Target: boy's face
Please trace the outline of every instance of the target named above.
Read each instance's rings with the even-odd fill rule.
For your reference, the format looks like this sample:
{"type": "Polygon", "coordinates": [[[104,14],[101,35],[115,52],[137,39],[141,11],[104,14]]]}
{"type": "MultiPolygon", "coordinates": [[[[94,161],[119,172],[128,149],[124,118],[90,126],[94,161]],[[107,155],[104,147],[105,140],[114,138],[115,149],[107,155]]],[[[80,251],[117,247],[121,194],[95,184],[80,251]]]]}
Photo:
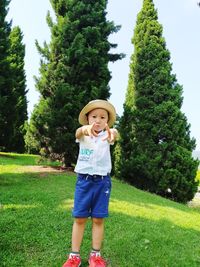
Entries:
{"type": "Polygon", "coordinates": [[[95,109],[89,112],[88,117],[88,121],[90,125],[94,123],[95,123],[94,126],[94,130],[97,132],[99,132],[105,129],[105,126],[108,121],[108,112],[105,110],[100,108],[96,108],[98,109],[95,109]]]}

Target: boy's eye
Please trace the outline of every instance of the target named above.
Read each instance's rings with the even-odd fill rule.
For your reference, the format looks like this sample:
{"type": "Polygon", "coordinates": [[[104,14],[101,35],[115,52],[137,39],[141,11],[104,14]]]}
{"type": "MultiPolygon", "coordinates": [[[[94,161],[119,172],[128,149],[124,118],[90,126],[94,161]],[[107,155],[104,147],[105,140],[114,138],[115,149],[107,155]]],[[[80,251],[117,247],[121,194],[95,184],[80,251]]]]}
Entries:
{"type": "Polygon", "coordinates": [[[103,117],[102,115],[101,119],[105,119],[104,115],[103,117]]]}
{"type": "Polygon", "coordinates": [[[91,117],[96,118],[96,116],[94,115],[91,117]]]}

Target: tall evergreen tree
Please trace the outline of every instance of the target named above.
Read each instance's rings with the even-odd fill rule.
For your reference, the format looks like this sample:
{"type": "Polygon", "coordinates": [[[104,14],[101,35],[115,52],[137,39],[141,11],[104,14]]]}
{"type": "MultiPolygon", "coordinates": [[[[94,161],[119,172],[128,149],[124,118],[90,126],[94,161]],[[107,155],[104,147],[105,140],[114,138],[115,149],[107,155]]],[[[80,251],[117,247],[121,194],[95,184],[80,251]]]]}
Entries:
{"type": "Polygon", "coordinates": [[[13,133],[13,129],[12,125],[13,125],[15,111],[14,108],[14,97],[12,89],[12,75],[9,61],[8,57],[9,53],[9,36],[11,28],[11,23],[9,23],[5,20],[8,10],[8,6],[10,1],[6,0],[1,0],[0,3],[0,151],[7,151],[12,139],[13,133]]]}
{"type": "MultiPolygon", "coordinates": [[[[117,45],[109,43],[108,38],[111,33],[118,31],[119,27],[114,26],[113,22],[106,21],[106,10],[107,0],[94,1],[88,0],[51,0],[52,5],[56,15],[56,23],[53,22],[49,14],[47,16],[47,21],[51,31],[51,41],[50,45],[44,44],[43,48],[36,43],[42,58],[40,70],[40,77],[36,79],[36,85],[41,95],[41,102],[44,107],[37,108],[37,113],[40,118],[38,122],[32,120],[32,130],[37,124],[37,131],[42,141],[42,150],[48,157],[62,159],[68,167],[74,162],[77,154],[77,147],[74,141],[75,130],[78,126],[78,115],[81,108],[89,101],[96,98],[107,99],[110,95],[108,83],[111,77],[108,67],[109,60],[113,62],[123,57],[123,54],[112,54],[108,51],[117,45]],[[42,114],[38,114],[38,110],[42,110],[42,114]],[[46,122],[44,124],[39,122],[46,122]]],[[[32,114],[35,118],[39,117],[32,114]]],[[[32,134],[34,135],[34,129],[32,134]]]]}
{"type": "Polygon", "coordinates": [[[192,158],[192,151],[195,147],[195,140],[190,138],[190,126],[187,122],[187,117],[181,112],[182,100],[182,87],[177,82],[176,76],[172,72],[172,65],[170,62],[170,53],[166,48],[166,44],[162,34],[162,26],[159,24],[157,14],[152,0],[144,0],[142,10],[138,15],[132,43],[134,44],[134,52],[131,58],[130,69],[129,82],[125,104],[120,126],[121,138],[120,144],[121,150],[121,157],[119,165],[119,169],[120,177],[126,180],[137,187],[172,199],[181,202],[185,202],[192,199],[197,189],[197,185],[195,179],[198,162],[192,158]]]}
{"type": "Polygon", "coordinates": [[[26,79],[24,67],[25,45],[22,43],[23,39],[23,35],[19,27],[14,27],[10,34],[10,41],[9,60],[11,68],[13,82],[12,85],[12,89],[15,101],[14,108],[15,106],[15,118],[13,124],[13,134],[11,142],[9,146],[9,150],[11,151],[20,152],[18,153],[24,152],[25,148],[24,136],[25,134],[25,124],[27,120],[27,105],[26,92],[27,94],[26,85],[26,79]]]}

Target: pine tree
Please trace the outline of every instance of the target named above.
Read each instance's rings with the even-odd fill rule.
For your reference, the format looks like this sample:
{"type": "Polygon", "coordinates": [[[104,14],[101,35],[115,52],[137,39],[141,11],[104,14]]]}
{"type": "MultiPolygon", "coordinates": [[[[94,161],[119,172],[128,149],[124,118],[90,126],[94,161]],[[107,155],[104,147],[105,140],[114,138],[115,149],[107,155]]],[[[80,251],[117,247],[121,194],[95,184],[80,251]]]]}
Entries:
{"type": "Polygon", "coordinates": [[[190,126],[187,122],[186,116],[182,113],[181,108],[183,99],[182,94],[182,87],[178,83],[176,77],[172,72],[172,65],[170,62],[170,54],[166,47],[165,40],[162,35],[162,27],[159,23],[157,13],[152,0],[144,0],[142,9],[137,18],[137,22],[132,41],[134,45],[134,52],[131,58],[130,69],[129,82],[126,99],[124,106],[124,112],[121,121],[120,129],[121,137],[120,145],[121,149],[121,160],[118,166],[121,178],[126,180],[137,187],[180,202],[185,202],[192,199],[197,189],[197,185],[195,179],[198,162],[192,158],[192,151],[195,147],[195,140],[190,138],[190,126]]]}
{"type": "Polygon", "coordinates": [[[9,150],[21,153],[24,152],[25,148],[24,136],[25,134],[25,124],[27,120],[27,105],[26,92],[27,94],[26,85],[26,80],[24,68],[25,46],[22,42],[23,40],[23,35],[19,27],[14,27],[10,34],[10,41],[9,60],[11,68],[12,74],[13,83],[12,88],[14,96],[15,102],[15,119],[13,123],[13,133],[12,140],[9,147],[9,150]]]}
{"type": "Polygon", "coordinates": [[[8,8],[9,0],[1,0],[0,3],[0,151],[7,151],[12,139],[13,133],[13,127],[12,127],[14,119],[14,97],[12,89],[12,75],[10,66],[8,58],[9,52],[9,36],[11,28],[11,23],[7,23],[5,19],[8,11],[7,6],[8,8]]]}
{"type": "Polygon", "coordinates": [[[110,95],[108,83],[111,77],[108,67],[109,60],[113,62],[123,57],[123,54],[110,54],[109,49],[116,47],[116,45],[109,43],[108,38],[111,33],[118,31],[119,27],[114,26],[113,22],[106,21],[106,10],[107,0],[94,1],[88,0],[73,0],[69,1],[57,0],[52,0],[51,2],[56,15],[56,23],[53,22],[49,14],[47,16],[47,21],[51,31],[51,41],[50,45],[45,43],[43,47],[36,43],[38,49],[42,57],[40,72],[40,77],[36,79],[36,85],[41,95],[41,100],[44,105],[43,112],[40,116],[44,124],[42,124],[32,121],[33,125],[37,125],[37,131],[43,141],[42,151],[48,156],[55,159],[62,159],[65,165],[69,166],[74,163],[77,155],[77,146],[74,139],[75,130],[78,126],[78,115],[82,107],[89,101],[93,99],[107,99],[110,95]]]}
{"type": "Polygon", "coordinates": [[[37,154],[41,153],[45,158],[46,152],[45,154],[46,146],[45,148],[46,143],[46,139],[45,139],[47,128],[46,120],[48,117],[49,112],[45,100],[41,98],[38,104],[34,106],[34,111],[31,116],[30,121],[27,126],[25,138],[26,149],[28,153],[37,154]]]}

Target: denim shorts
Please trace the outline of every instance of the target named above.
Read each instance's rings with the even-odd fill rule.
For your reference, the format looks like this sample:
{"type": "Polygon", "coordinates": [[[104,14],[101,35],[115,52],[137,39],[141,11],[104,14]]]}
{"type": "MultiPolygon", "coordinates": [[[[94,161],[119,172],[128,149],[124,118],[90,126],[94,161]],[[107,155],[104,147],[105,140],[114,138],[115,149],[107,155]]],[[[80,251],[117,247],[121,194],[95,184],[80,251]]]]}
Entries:
{"type": "Polygon", "coordinates": [[[111,180],[110,175],[103,176],[99,175],[78,174],[75,191],[74,202],[74,206],[72,214],[74,217],[83,218],[91,217],[96,218],[103,218],[108,217],[108,211],[109,201],[111,190],[111,180]]]}

